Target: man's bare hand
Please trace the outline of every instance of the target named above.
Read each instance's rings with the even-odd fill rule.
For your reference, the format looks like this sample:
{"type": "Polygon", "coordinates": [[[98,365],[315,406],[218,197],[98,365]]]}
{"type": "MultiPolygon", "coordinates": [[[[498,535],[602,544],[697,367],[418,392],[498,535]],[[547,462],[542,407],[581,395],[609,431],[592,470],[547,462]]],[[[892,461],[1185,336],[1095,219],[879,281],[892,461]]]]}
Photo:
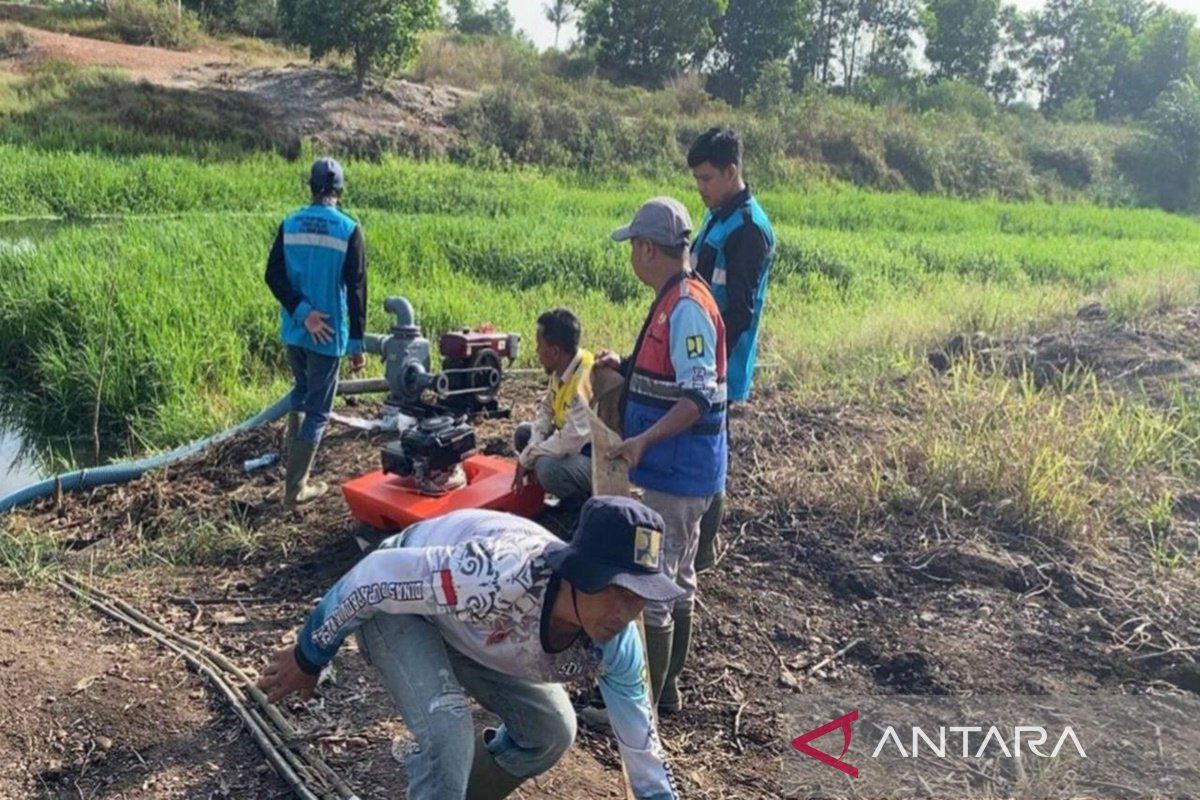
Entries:
{"type": "Polygon", "coordinates": [[[594,367],[598,367],[606,369],[616,370],[620,370],[621,360],[620,355],[609,350],[601,350],[596,356],[594,362],[594,367]]]}
{"type": "Polygon", "coordinates": [[[354,354],[349,357],[350,370],[351,374],[357,374],[362,372],[365,366],[365,357],[361,354],[354,354]]]}
{"type": "Polygon", "coordinates": [[[257,687],[266,694],[269,702],[275,703],[295,692],[299,693],[302,700],[311,698],[318,681],[319,675],[311,675],[303,671],[296,660],[293,648],[288,647],[277,650],[257,683],[257,687]]]}
{"type": "Polygon", "coordinates": [[[323,312],[313,309],[306,317],[304,321],[304,325],[306,329],[317,343],[324,344],[333,340],[334,336],[334,332],[331,326],[327,322],[329,315],[323,312]]]}
{"type": "Polygon", "coordinates": [[[640,435],[625,440],[619,445],[610,450],[608,455],[611,460],[625,460],[631,469],[636,468],[642,459],[648,444],[640,435]]]}
{"type": "Polygon", "coordinates": [[[530,470],[519,464],[516,468],[512,485],[512,492],[516,494],[522,491],[528,483],[530,479],[530,470]]]}

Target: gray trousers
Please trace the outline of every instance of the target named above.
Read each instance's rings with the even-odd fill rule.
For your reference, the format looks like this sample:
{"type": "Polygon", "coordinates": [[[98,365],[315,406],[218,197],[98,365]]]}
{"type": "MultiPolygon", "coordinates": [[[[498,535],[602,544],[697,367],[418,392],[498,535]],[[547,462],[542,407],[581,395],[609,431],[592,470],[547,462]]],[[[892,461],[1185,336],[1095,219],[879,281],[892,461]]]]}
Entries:
{"type": "Polygon", "coordinates": [[[378,674],[416,743],[406,760],[409,800],[460,800],[465,797],[474,751],[475,735],[468,695],[504,720],[501,728],[487,746],[498,766],[515,777],[533,777],[551,768],[569,748],[576,734],[576,717],[567,692],[561,685],[523,680],[494,671],[471,660],[447,645],[434,625],[419,615],[379,615],[366,622],[358,632],[359,649],[378,674]]]}
{"type": "MultiPolygon", "coordinates": [[[[560,457],[542,456],[535,463],[533,471],[540,485],[549,493],[563,500],[585,501],[591,494],[591,458],[583,455],[571,455],[560,457]]],[[[529,443],[532,433],[532,423],[520,423],[514,434],[514,447],[518,453],[522,452],[529,443]]]]}
{"type": "Polygon", "coordinates": [[[646,626],[663,627],[672,622],[675,614],[690,615],[694,607],[696,591],[695,560],[699,544],[701,520],[713,500],[713,496],[691,497],[672,495],[657,491],[645,489],[643,503],[660,514],[665,524],[662,558],[662,571],[686,592],[681,598],[671,603],[646,602],[643,614],[646,626]]]}

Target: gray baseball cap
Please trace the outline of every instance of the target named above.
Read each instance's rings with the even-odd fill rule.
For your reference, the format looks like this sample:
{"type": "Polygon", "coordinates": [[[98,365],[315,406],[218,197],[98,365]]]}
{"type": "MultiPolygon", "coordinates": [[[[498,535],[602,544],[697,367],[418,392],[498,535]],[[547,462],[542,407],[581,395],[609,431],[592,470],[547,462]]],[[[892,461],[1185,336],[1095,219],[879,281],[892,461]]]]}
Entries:
{"type": "Polygon", "coordinates": [[[658,197],[650,200],[641,206],[630,224],[612,232],[612,239],[619,242],[637,238],[643,238],[665,247],[675,247],[687,245],[693,228],[690,216],[685,206],[675,199],[668,197],[658,197]]]}

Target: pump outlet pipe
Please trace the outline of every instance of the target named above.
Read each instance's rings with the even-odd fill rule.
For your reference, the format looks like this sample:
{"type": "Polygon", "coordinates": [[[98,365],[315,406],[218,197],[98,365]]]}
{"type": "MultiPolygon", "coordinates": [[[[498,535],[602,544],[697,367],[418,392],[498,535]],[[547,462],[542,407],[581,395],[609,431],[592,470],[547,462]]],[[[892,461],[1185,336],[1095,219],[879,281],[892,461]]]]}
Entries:
{"type": "MultiPolygon", "coordinates": [[[[19,489],[0,498],[0,514],[52,495],[56,490],[75,491],[128,482],[152,470],[164,467],[190,457],[213,445],[244,432],[273,422],[284,416],[290,409],[290,391],[263,411],[239,424],[210,436],[179,447],[171,451],[132,461],[79,470],[58,475],[19,489]]],[[[364,379],[339,382],[337,393],[344,396],[388,391],[388,384],[382,379],[364,379]]]]}

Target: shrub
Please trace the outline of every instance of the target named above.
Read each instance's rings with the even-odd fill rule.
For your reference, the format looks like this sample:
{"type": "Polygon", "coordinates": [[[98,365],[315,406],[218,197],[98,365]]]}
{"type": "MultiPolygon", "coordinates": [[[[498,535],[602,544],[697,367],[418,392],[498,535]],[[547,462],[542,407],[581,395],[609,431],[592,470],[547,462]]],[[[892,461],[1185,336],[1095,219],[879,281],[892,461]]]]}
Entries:
{"type": "Polygon", "coordinates": [[[201,38],[201,26],[195,14],[187,10],[180,12],[177,7],[154,0],[110,0],[108,7],[109,24],[121,39],[131,44],[183,49],[197,45],[201,38]]]}
{"type": "Polygon", "coordinates": [[[676,131],[671,118],[653,113],[630,117],[621,106],[596,96],[589,104],[581,104],[576,97],[556,97],[552,92],[540,92],[527,88],[500,87],[465,101],[454,114],[454,121],[468,143],[456,153],[460,159],[476,163],[491,163],[498,155],[503,162],[531,164],[547,167],[564,167],[612,175],[627,175],[635,172],[677,168],[682,155],[675,140],[676,131]]]}
{"type": "Polygon", "coordinates": [[[995,103],[983,88],[961,81],[943,80],[918,88],[912,101],[913,107],[919,111],[936,111],[953,114],[965,114],[980,120],[988,120],[996,116],[997,110],[995,103]]]}
{"type": "Polygon", "coordinates": [[[904,126],[889,130],[884,134],[885,161],[888,167],[901,175],[908,186],[921,193],[936,192],[940,187],[938,172],[941,159],[941,155],[931,137],[912,126],[904,126]]]}
{"type": "Polygon", "coordinates": [[[512,37],[485,37],[439,32],[425,36],[419,54],[409,73],[414,80],[425,83],[439,83],[472,90],[479,90],[494,86],[525,85],[533,81],[540,71],[540,64],[536,50],[531,44],[512,37]]]}
{"type": "Polygon", "coordinates": [[[0,58],[10,58],[24,54],[32,48],[32,42],[24,29],[16,26],[5,25],[0,30],[0,58]]]}
{"type": "Polygon", "coordinates": [[[1101,165],[1100,155],[1093,146],[1085,142],[1066,140],[1057,137],[1053,139],[1043,139],[1030,143],[1026,149],[1026,155],[1034,171],[1054,173],[1064,186],[1075,189],[1082,189],[1088,186],[1097,178],[1101,165]]]}
{"type": "Polygon", "coordinates": [[[784,109],[792,97],[790,69],[784,61],[772,61],[764,67],[755,86],[747,99],[750,107],[760,114],[773,115],[784,109]]]}
{"type": "Polygon", "coordinates": [[[963,197],[996,196],[1017,199],[1032,197],[1033,182],[1028,168],[1013,152],[1009,144],[997,136],[978,131],[970,131],[954,137],[945,153],[945,166],[941,174],[941,184],[948,193],[963,197]]]}

